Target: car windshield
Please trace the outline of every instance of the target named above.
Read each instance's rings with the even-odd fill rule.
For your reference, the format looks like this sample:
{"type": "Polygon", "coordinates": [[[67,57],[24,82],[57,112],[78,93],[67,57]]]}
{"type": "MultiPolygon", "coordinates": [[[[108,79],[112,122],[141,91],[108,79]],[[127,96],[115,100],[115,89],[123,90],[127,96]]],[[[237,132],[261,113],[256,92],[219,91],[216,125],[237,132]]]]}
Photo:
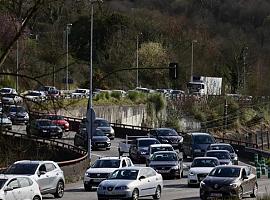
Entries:
{"type": "Polygon", "coordinates": [[[195,135],[194,142],[196,144],[210,144],[214,143],[213,138],[211,136],[205,135],[197,135],[196,137],[195,135]]]}
{"type": "Polygon", "coordinates": [[[76,91],[75,89],[75,93],[86,93],[86,90],[77,89],[76,91]]]}
{"type": "Polygon", "coordinates": [[[34,174],[38,166],[38,164],[29,164],[17,163],[19,164],[14,164],[9,167],[6,171],[5,174],[18,174],[23,175],[30,174],[30,175],[34,174]]]}
{"type": "Polygon", "coordinates": [[[96,130],[93,135],[96,136],[105,136],[105,134],[100,130],[96,130]]]}
{"type": "Polygon", "coordinates": [[[11,98],[15,98],[16,94],[4,94],[3,97],[11,98]]]}
{"type": "Polygon", "coordinates": [[[0,93],[10,93],[11,91],[11,89],[2,89],[1,88],[0,93]]]}
{"type": "Polygon", "coordinates": [[[94,122],[97,127],[110,127],[109,121],[108,123],[106,120],[95,120],[95,122],[94,122]]]}
{"type": "Polygon", "coordinates": [[[48,119],[53,120],[64,120],[64,117],[63,116],[55,115],[50,115],[49,114],[48,119]]]}
{"type": "Polygon", "coordinates": [[[39,92],[30,92],[26,95],[29,96],[41,96],[41,93],[39,92]]]}
{"type": "Polygon", "coordinates": [[[138,175],[139,170],[129,169],[120,169],[122,170],[117,170],[112,173],[108,179],[110,180],[111,179],[119,179],[132,180],[136,180],[138,175]]]}
{"type": "Polygon", "coordinates": [[[159,151],[173,151],[173,148],[168,146],[169,147],[153,147],[151,148],[151,152],[152,154],[159,151]]]}
{"type": "Polygon", "coordinates": [[[92,168],[119,168],[120,166],[120,160],[116,160],[117,159],[113,160],[98,160],[93,164],[92,168]]]}
{"type": "Polygon", "coordinates": [[[208,157],[215,157],[219,159],[230,159],[230,157],[229,153],[225,152],[207,152],[206,155],[208,157]]]}
{"type": "Polygon", "coordinates": [[[18,107],[12,107],[10,108],[10,112],[26,112],[25,108],[20,106],[16,106],[18,107]]]}
{"type": "Polygon", "coordinates": [[[233,147],[228,145],[215,145],[211,146],[211,149],[214,150],[226,150],[230,152],[230,153],[234,153],[233,147]]]}
{"type": "Polygon", "coordinates": [[[0,189],[3,187],[7,180],[8,179],[0,179],[0,189]]]}
{"type": "Polygon", "coordinates": [[[192,163],[191,167],[214,167],[218,165],[218,161],[214,159],[195,159],[192,163]]]}
{"type": "Polygon", "coordinates": [[[151,158],[152,161],[177,161],[177,155],[174,153],[155,153],[151,158]]]}
{"type": "Polygon", "coordinates": [[[153,139],[149,140],[139,140],[139,147],[148,147],[153,144],[157,144],[160,143],[156,140],[151,140],[153,139]]]}
{"type": "Polygon", "coordinates": [[[158,130],[157,132],[158,136],[178,136],[177,132],[173,130],[158,130]]]}
{"type": "Polygon", "coordinates": [[[210,173],[209,176],[220,177],[239,177],[240,173],[240,168],[232,167],[226,167],[222,168],[216,167],[218,168],[214,168],[210,173]]]}
{"type": "Polygon", "coordinates": [[[41,120],[43,121],[38,121],[38,124],[41,126],[52,126],[53,125],[51,121],[49,120],[41,120]]]}

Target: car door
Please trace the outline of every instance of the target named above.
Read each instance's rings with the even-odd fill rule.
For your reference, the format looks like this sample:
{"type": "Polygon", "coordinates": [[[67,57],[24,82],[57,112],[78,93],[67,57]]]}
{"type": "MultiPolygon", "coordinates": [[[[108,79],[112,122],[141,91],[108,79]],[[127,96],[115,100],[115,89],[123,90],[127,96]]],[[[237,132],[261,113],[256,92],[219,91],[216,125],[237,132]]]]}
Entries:
{"type": "Polygon", "coordinates": [[[30,178],[24,177],[18,177],[17,179],[20,185],[21,189],[21,198],[22,196],[24,200],[32,200],[34,196],[34,192],[35,192],[33,189],[32,185],[33,183],[28,179],[30,178]],[[31,185],[30,183],[31,183],[32,183],[31,185]]]}
{"type": "Polygon", "coordinates": [[[40,165],[37,171],[37,181],[39,185],[41,193],[42,192],[43,192],[49,189],[50,187],[50,178],[48,173],[47,175],[47,172],[45,164],[41,164],[43,165],[40,165]]]}
{"type": "Polygon", "coordinates": [[[249,190],[249,179],[246,172],[245,168],[243,168],[241,172],[241,178],[242,184],[241,185],[243,189],[243,193],[245,194],[245,193],[249,192],[250,188],[249,190]]]}
{"type": "Polygon", "coordinates": [[[150,195],[154,195],[155,194],[158,182],[158,181],[155,170],[151,169],[153,168],[148,168],[147,171],[147,176],[149,179],[149,191],[150,195]]]}
{"type": "Polygon", "coordinates": [[[49,180],[49,188],[56,188],[57,182],[58,184],[59,174],[58,169],[56,167],[53,163],[47,163],[45,164],[47,173],[45,174],[48,176],[49,180]]]}
{"type": "Polygon", "coordinates": [[[7,188],[10,188],[4,192],[5,199],[8,200],[25,200],[23,195],[22,193],[22,189],[21,189],[18,181],[17,178],[13,178],[15,179],[11,179],[7,185],[7,188]]]}
{"type": "Polygon", "coordinates": [[[139,173],[139,184],[138,189],[139,187],[139,192],[140,196],[147,196],[151,194],[151,190],[150,186],[151,188],[150,180],[147,174],[148,172],[146,168],[142,169],[141,169],[139,173]],[[141,177],[145,177],[141,179],[140,179],[141,177]]]}

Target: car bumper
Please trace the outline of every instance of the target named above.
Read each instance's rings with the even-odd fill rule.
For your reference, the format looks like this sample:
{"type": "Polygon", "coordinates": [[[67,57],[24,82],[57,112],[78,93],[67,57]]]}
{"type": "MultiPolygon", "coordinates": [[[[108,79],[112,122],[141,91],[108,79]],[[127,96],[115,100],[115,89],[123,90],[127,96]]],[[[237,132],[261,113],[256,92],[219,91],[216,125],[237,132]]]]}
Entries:
{"type": "Polygon", "coordinates": [[[206,197],[207,199],[207,197],[218,198],[233,197],[237,197],[238,195],[238,188],[224,187],[223,187],[219,189],[214,189],[210,187],[201,187],[200,190],[200,196],[206,197]]]}
{"type": "Polygon", "coordinates": [[[94,142],[96,143],[92,143],[92,148],[97,148],[95,149],[102,148],[110,148],[111,147],[111,143],[105,142],[94,142]]]}
{"type": "Polygon", "coordinates": [[[98,198],[102,198],[117,199],[128,199],[132,197],[132,191],[130,190],[117,191],[113,190],[114,191],[103,190],[99,190],[98,188],[97,193],[98,198]]]}
{"type": "Polygon", "coordinates": [[[106,180],[106,178],[96,178],[84,177],[84,185],[91,186],[96,186],[96,187],[104,180],[106,180]]]}
{"type": "Polygon", "coordinates": [[[189,185],[199,185],[200,183],[207,175],[201,175],[197,176],[199,175],[197,174],[193,175],[188,175],[188,180],[187,178],[188,184],[189,185]]]}

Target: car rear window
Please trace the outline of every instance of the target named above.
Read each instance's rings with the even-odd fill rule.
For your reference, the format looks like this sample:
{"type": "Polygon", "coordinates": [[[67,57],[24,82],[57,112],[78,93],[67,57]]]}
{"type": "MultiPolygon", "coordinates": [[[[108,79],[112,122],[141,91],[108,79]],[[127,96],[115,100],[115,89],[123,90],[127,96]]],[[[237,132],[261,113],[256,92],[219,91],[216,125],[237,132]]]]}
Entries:
{"type": "Polygon", "coordinates": [[[92,168],[119,168],[120,166],[120,160],[98,160],[93,164],[92,168]]]}
{"type": "Polygon", "coordinates": [[[214,143],[214,141],[212,137],[207,135],[197,135],[195,136],[194,137],[194,143],[197,144],[210,144],[214,143]]]}
{"type": "Polygon", "coordinates": [[[3,187],[7,180],[8,179],[0,179],[0,189],[3,187]]]}
{"type": "Polygon", "coordinates": [[[18,164],[13,164],[6,170],[5,174],[16,174],[25,175],[29,174],[30,175],[34,174],[38,166],[38,164],[30,163],[32,164],[26,163],[28,164],[22,163],[16,163],[18,164]]]}
{"type": "Polygon", "coordinates": [[[148,147],[153,144],[158,144],[160,143],[156,140],[139,140],[139,147],[148,147]]]}
{"type": "Polygon", "coordinates": [[[171,147],[153,147],[152,146],[151,151],[152,154],[159,151],[171,151],[175,150],[171,147]]]}
{"type": "Polygon", "coordinates": [[[230,159],[230,157],[229,153],[225,152],[207,152],[206,155],[208,157],[215,157],[219,159],[230,159]]]}
{"type": "Polygon", "coordinates": [[[177,155],[174,153],[158,153],[154,154],[151,158],[151,160],[156,161],[177,161],[177,155]]]}

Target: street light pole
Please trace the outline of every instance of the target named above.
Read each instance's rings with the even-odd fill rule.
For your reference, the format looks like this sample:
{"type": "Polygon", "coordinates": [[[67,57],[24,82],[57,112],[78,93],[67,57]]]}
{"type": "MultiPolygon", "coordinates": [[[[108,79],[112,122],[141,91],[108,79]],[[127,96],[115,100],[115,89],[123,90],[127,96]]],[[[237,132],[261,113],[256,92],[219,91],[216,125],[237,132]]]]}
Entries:
{"type": "Polygon", "coordinates": [[[16,90],[18,93],[19,86],[19,82],[18,84],[19,80],[18,74],[19,66],[19,40],[17,40],[16,43],[16,90]]]}
{"type": "Polygon", "coordinates": [[[139,57],[138,53],[139,49],[139,35],[137,35],[136,40],[136,66],[137,70],[136,73],[137,71],[136,78],[136,86],[138,89],[139,85],[139,80],[138,82],[139,74],[138,73],[139,69],[138,71],[139,61],[139,57]]]}
{"type": "Polygon", "coordinates": [[[71,28],[72,24],[67,24],[66,27],[66,90],[70,89],[69,88],[69,81],[68,83],[69,76],[68,78],[69,74],[69,68],[68,70],[69,66],[69,54],[68,56],[69,52],[69,38],[70,26],[71,28]]]}
{"type": "Polygon", "coordinates": [[[193,72],[194,58],[194,43],[197,43],[197,40],[192,40],[191,45],[191,69],[190,80],[192,83],[193,79],[193,72]]]}

